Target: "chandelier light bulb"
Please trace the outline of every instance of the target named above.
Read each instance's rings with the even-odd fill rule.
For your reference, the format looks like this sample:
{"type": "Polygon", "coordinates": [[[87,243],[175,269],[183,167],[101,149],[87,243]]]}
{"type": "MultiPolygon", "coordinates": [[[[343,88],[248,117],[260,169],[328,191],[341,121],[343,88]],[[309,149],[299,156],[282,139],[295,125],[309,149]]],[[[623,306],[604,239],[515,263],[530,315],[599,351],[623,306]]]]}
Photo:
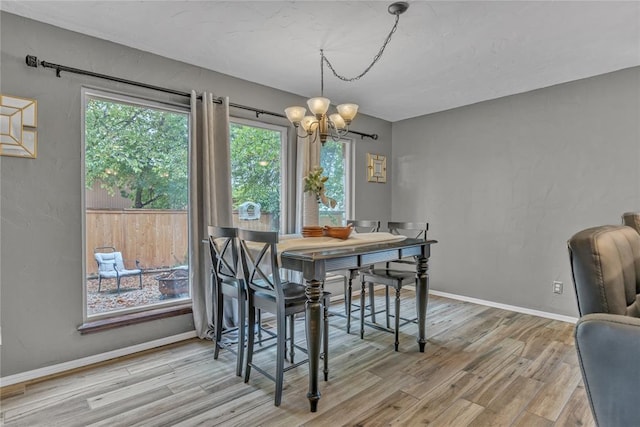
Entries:
{"type": "Polygon", "coordinates": [[[306,108],[299,106],[291,106],[293,107],[289,107],[284,110],[287,117],[289,121],[296,124],[301,122],[304,117],[306,113],[306,108]]]}
{"type": "Polygon", "coordinates": [[[344,120],[346,124],[349,124],[355,117],[358,111],[359,105],[351,103],[341,104],[336,107],[339,114],[344,120]]]}
{"type": "Polygon", "coordinates": [[[346,128],[346,124],[344,120],[340,114],[336,113],[329,115],[329,118],[335,128],[341,130],[346,128]]]}
{"type": "Polygon", "coordinates": [[[326,114],[330,104],[330,99],[323,97],[316,97],[308,100],[307,103],[310,111],[318,117],[326,114]]]}
{"type": "Polygon", "coordinates": [[[314,116],[306,116],[301,119],[300,124],[301,126],[305,132],[310,133],[311,128],[313,123],[317,121],[316,120],[314,116]]]}

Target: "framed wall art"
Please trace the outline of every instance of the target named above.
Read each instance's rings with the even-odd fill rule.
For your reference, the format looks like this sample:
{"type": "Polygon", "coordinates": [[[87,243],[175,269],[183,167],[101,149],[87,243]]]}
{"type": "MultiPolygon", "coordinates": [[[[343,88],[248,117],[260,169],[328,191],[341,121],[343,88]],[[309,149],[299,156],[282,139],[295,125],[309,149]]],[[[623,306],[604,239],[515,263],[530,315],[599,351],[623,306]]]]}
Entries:
{"type": "Polygon", "coordinates": [[[36,158],[37,154],[37,101],[34,99],[30,99],[0,94],[0,155],[27,158],[36,158]]]}
{"type": "Polygon", "coordinates": [[[367,159],[368,181],[371,182],[386,183],[386,157],[382,155],[367,153],[367,159]]]}

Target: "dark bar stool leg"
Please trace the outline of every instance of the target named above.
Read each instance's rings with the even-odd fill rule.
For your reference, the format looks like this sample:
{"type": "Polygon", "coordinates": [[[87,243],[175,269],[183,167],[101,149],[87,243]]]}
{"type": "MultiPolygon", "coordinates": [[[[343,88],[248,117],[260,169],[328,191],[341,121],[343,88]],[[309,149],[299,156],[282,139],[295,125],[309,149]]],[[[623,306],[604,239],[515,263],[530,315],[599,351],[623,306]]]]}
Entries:
{"type": "Polygon", "coordinates": [[[363,339],[364,337],[364,319],[365,315],[364,315],[366,288],[366,283],[362,281],[360,300],[361,304],[360,313],[360,338],[363,339]]]}
{"type": "MultiPolygon", "coordinates": [[[[257,332],[258,336],[258,342],[261,347],[262,345],[262,330],[261,315],[261,311],[259,308],[257,311],[257,322],[258,328],[257,332]]],[[[255,333],[255,331],[252,332],[255,333]]]]}
{"type": "MultiPolygon", "coordinates": [[[[375,302],[374,284],[373,283],[369,283],[369,301],[371,317],[371,322],[376,323],[375,302]]],[[[364,312],[364,305],[361,310],[363,314],[364,312]]]]}
{"type": "Polygon", "coordinates": [[[281,310],[277,315],[277,345],[276,368],[276,373],[275,377],[276,381],[275,400],[275,406],[280,406],[282,397],[284,372],[284,361],[286,353],[285,342],[286,344],[286,318],[283,312],[281,310]]]}
{"type": "MultiPolygon", "coordinates": [[[[248,318],[248,328],[250,332],[248,335],[247,352],[245,366],[245,373],[244,382],[248,384],[250,377],[253,352],[255,339],[255,322],[256,314],[255,307],[252,301],[249,301],[248,318]]],[[[253,299],[249,294],[248,299],[253,299]]]]}
{"type": "Polygon", "coordinates": [[[401,289],[399,286],[397,289],[396,287],[395,310],[395,342],[394,344],[395,350],[397,353],[399,346],[399,340],[400,310],[400,297],[401,289]]]}
{"type": "MultiPolygon", "coordinates": [[[[218,289],[218,286],[215,286],[214,291],[214,345],[214,359],[218,359],[222,330],[223,306],[223,299],[221,294],[218,289]]],[[[216,280],[213,277],[212,280],[216,280]]]]}
{"type": "MultiPolygon", "coordinates": [[[[390,302],[389,287],[385,285],[385,302],[386,312],[385,310],[386,318],[386,326],[389,330],[390,328],[390,302]]],[[[397,315],[397,310],[396,312],[396,317],[397,315]]]]}
{"type": "Polygon", "coordinates": [[[244,293],[242,289],[238,287],[238,293],[237,297],[238,305],[238,315],[239,319],[238,332],[237,357],[236,375],[241,377],[242,373],[242,366],[244,359],[244,351],[246,335],[246,319],[245,304],[243,298],[244,293]]]}

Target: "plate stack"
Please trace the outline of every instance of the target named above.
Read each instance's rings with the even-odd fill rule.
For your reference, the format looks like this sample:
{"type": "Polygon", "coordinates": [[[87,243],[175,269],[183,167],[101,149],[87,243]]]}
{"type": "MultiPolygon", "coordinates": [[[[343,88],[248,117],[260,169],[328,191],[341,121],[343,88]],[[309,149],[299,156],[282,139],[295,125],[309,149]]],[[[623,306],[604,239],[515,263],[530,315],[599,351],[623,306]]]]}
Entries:
{"type": "Polygon", "coordinates": [[[302,233],[303,237],[322,237],[323,235],[323,227],[319,226],[303,226],[302,233]]]}

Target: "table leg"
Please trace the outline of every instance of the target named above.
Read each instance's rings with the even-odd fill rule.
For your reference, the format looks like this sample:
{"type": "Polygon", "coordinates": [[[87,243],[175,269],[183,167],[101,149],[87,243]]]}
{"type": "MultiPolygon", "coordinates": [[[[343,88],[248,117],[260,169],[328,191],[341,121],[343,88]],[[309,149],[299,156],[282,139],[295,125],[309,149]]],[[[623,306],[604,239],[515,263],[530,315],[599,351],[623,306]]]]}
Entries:
{"type": "Polygon", "coordinates": [[[310,404],[311,412],[316,412],[320,395],[318,388],[318,376],[321,341],[321,331],[322,309],[320,300],[322,293],[322,282],[318,280],[308,280],[306,283],[306,289],[305,291],[307,299],[306,306],[306,336],[308,352],[309,368],[309,390],[307,394],[310,404]]]}
{"type": "Polygon", "coordinates": [[[426,341],[426,314],[427,310],[429,285],[428,280],[428,258],[424,257],[419,257],[416,267],[416,310],[418,317],[418,337],[417,341],[419,345],[419,351],[424,352],[426,341]]]}

